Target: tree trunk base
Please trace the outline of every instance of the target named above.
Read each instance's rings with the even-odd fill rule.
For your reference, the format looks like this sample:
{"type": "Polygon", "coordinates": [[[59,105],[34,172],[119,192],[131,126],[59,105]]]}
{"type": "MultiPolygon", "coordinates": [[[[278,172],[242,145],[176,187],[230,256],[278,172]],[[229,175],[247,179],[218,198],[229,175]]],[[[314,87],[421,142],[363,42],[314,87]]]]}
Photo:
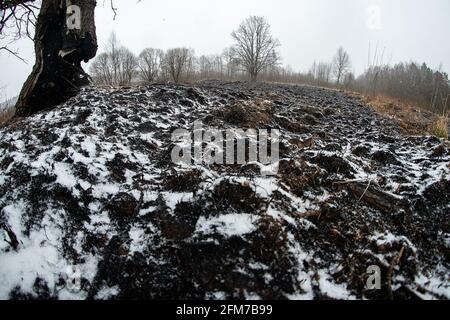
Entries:
{"type": "Polygon", "coordinates": [[[87,61],[95,56],[97,49],[94,18],[95,1],[89,0],[68,1],[62,0],[43,0],[36,27],[35,46],[36,62],[31,74],[23,86],[16,105],[15,117],[22,117],[31,115],[41,110],[51,108],[64,102],[79,92],[80,88],[90,84],[90,79],[81,66],[81,61],[87,61]],[[69,30],[68,21],[73,15],[67,11],[67,4],[79,6],[81,12],[79,28],[69,30]]]}

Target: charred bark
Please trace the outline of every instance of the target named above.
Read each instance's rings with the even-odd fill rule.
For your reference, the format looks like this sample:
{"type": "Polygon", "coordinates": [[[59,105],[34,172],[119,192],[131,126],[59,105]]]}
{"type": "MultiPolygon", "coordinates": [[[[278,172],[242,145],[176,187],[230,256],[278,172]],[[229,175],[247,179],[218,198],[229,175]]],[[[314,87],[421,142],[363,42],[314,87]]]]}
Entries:
{"type": "Polygon", "coordinates": [[[390,194],[369,185],[368,186],[363,183],[355,182],[348,184],[348,189],[352,195],[356,198],[360,200],[364,200],[367,204],[374,208],[381,210],[382,212],[389,213],[397,212],[401,206],[401,201],[397,198],[390,194]]]}
{"type": "Polygon", "coordinates": [[[89,77],[80,66],[82,61],[87,62],[95,56],[97,51],[97,44],[94,14],[96,0],[43,0],[40,12],[37,21],[34,41],[36,61],[31,74],[26,81],[21,91],[16,107],[16,117],[29,116],[41,110],[53,107],[66,101],[77,93],[81,87],[90,84],[89,77]]]}

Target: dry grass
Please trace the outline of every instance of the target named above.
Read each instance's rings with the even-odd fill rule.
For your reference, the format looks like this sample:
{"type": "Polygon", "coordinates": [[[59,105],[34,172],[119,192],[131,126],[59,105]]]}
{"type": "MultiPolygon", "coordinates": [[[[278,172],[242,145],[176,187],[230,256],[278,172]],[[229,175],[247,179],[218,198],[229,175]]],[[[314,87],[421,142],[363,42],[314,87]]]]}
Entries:
{"type": "Polygon", "coordinates": [[[224,111],[224,118],[227,122],[249,128],[258,128],[267,125],[270,121],[272,113],[273,104],[270,100],[257,99],[252,100],[240,100],[235,103],[224,111]]]}
{"type": "Polygon", "coordinates": [[[11,119],[14,114],[14,108],[12,107],[10,108],[5,110],[1,110],[0,113],[0,125],[4,124],[5,123],[9,120],[11,119]]]}
{"type": "Polygon", "coordinates": [[[441,116],[426,110],[424,110],[414,105],[409,102],[382,95],[366,96],[359,93],[351,92],[347,92],[348,95],[361,101],[375,110],[379,115],[393,119],[398,123],[405,133],[413,135],[435,135],[441,138],[448,139],[448,116],[441,116]]]}
{"type": "Polygon", "coordinates": [[[431,132],[438,137],[441,138],[448,140],[449,136],[448,134],[449,132],[449,116],[448,114],[440,117],[434,122],[431,124],[430,129],[431,132]]]}

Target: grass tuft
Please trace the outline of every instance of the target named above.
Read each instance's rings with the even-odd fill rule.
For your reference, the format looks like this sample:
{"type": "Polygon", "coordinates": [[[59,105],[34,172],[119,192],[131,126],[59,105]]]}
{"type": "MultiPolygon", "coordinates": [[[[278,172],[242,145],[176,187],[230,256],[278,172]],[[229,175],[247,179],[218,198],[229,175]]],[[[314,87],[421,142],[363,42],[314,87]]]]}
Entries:
{"type": "Polygon", "coordinates": [[[5,123],[13,117],[14,113],[14,107],[12,107],[4,110],[0,110],[0,125],[4,124],[5,123]]]}
{"type": "Polygon", "coordinates": [[[448,115],[443,115],[438,118],[431,126],[431,132],[438,137],[441,138],[448,140],[449,115],[447,114],[448,115]]]}

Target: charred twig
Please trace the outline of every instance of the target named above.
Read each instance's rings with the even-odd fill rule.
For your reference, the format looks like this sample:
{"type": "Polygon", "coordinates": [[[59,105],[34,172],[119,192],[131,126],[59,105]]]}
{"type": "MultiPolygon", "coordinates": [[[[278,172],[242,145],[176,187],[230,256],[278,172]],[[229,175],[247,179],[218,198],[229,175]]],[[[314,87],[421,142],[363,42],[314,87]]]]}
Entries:
{"type": "Polygon", "coordinates": [[[365,190],[361,196],[358,201],[359,202],[362,200],[369,189],[371,185],[372,181],[373,180],[369,180],[369,182],[366,189],[365,190]]]}
{"type": "Polygon", "coordinates": [[[374,187],[364,185],[358,182],[348,183],[347,190],[356,198],[360,200],[358,201],[364,200],[368,204],[374,208],[378,209],[386,213],[390,213],[401,204],[402,198],[391,194],[374,187]]]}
{"type": "Polygon", "coordinates": [[[323,213],[320,211],[307,211],[309,212],[301,213],[297,213],[296,215],[300,218],[306,219],[307,218],[317,218],[318,221],[323,213]]]}
{"type": "Polygon", "coordinates": [[[279,192],[280,188],[278,185],[278,188],[273,192],[272,193],[270,198],[268,202],[267,200],[266,209],[265,213],[267,213],[269,209],[271,204],[273,201],[275,196],[275,192],[279,192]]]}
{"type": "Polygon", "coordinates": [[[115,7],[114,6],[113,0],[110,0],[111,10],[113,11],[114,15],[114,21],[117,15],[117,8],[115,7]]]}
{"type": "Polygon", "coordinates": [[[351,179],[353,180],[349,180],[339,181],[333,182],[333,185],[344,185],[353,183],[358,182],[365,182],[369,180],[370,179],[351,179]]]}
{"type": "MultiPolygon", "coordinates": [[[[114,0],[110,0],[109,3],[110,1],[110,7],[113,12],[114,15],[113,20],[115,20],[117,15],[117,9],[114,5],[114,0]]],[[[103,6],[105,3],[105,1],[103,1],[103,6]]]]}
{"type": "Polygon", "coordinates": [[[25,63],[27,63],[27,61],[18,54],[17,51],[14,51],[5,46],[1,46],[3,47],[0,47],[0,51],[2,50],[6,51],[14,56],[20,60],[25,63]]]}
{"type": "Polygon", "coordinates": [[[4,229],[8,235],[8,236],[10,239],[10,241],[6,241],[16,252],[19,246],[19,242],[16,235],[11,228],[6,222],[0,222],[0,229],[4,229]]]}
{"type": "Polygon", "coordinates": [[[135,214],[136,216],[139,215],[140,211],[142,207],[144,197],[144,193],[142,190],[140,193],[140,198],[138,203],[135,209],[135,214]]]}
{"type": "Polygon", "coordinates": [[[392,281],[394,269],[400,262],[400,260],[401,260],[405,250],[405,246],[402,246],[398,255],[393,258],[390,265],[386,275],[387,279],[387,285],[388,295],[390,300],[393,300],[392,281]]]}

